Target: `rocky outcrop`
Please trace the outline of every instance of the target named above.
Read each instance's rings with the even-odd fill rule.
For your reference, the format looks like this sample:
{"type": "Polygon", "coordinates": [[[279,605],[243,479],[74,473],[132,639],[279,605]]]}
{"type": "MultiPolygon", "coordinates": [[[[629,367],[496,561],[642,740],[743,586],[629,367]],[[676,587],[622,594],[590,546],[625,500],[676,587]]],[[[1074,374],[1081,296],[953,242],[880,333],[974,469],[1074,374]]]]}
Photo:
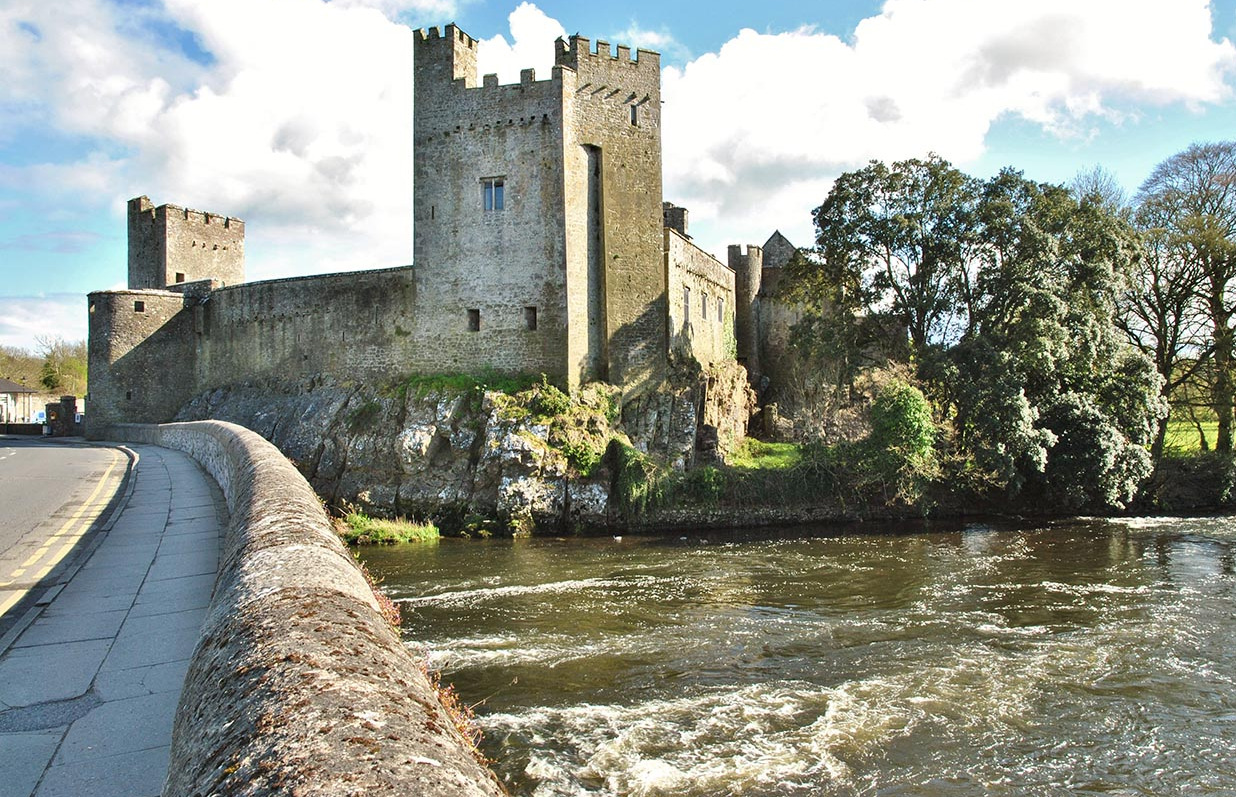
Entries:
{"type": "Polygon", "coordinates": [[[517,532],[605,528],[623,522],[610,500],[611,475],[604,454],[612,438],[623,440],[679,470],[692,466],[698,457],[715,457],[742,440],[753,400],[742,368],[732,363],[644,394],[624,406],[618,389],[602,385],[586,386],[565,406],[551,402],[567,398],[544,384],[513,395],[480,387],[411,382],[400,386],[340,385],[314,380],[293,384],[241,384],[202,393],[184,407],[176,420],[218,419],[246,426],[272,442],[293,462],[321,497],[336,505],[351,504],[378,514],[433,518],[447,530],[496,528],[517,532]]]}

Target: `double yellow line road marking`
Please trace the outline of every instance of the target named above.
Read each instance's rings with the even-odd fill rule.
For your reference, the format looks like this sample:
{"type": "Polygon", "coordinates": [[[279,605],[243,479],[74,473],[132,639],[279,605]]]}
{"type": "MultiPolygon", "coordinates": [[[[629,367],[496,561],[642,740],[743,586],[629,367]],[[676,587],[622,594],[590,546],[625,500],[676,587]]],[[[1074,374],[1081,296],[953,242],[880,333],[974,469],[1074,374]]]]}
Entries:
{"type": "MultiPolygon", "coordinates": [[[[90,495],[65,522],[56,533],[52,534],[42,545],[0,583],[0,590],[7,590],[20,579],[31,584],[36,584],[50,573],[74,547],[99,518],[115,494],[115,490],[123,476],[123,468],[113,480],[112,474],[124,459],[116,449],[107,449],[110,455],[109,464],[90,495]],[[105,489],[111,481],[112,489],[105,489]]],[[[19,588],[6,598],[0,599],[0,616],[5,613],[26,595],[28,589],[19,588]]]]}

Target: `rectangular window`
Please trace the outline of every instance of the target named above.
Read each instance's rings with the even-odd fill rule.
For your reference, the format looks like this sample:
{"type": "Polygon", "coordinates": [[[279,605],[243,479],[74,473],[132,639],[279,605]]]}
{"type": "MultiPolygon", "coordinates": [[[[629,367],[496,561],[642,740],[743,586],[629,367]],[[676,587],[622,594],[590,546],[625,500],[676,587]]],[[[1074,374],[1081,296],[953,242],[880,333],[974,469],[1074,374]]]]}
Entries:
{"type": "Polygon", "coordinates": [[[638,105],[630,105],[630,123],[634,126],[638,126],[638,105]]]}
{"type": "Polygon", "coordinates": [[[708,316],[708,311],[707,313],[709,297],[707,293],[702,293],[701,316],[702,320],[707,320],[708,316]]]}
{"type": "Polygon", "coordinates": [[[724,297],[718,297],[717,302],[717,316],[719,321],[724,321],[724,297]]]}
{"type": "Polygon", "coordinates": [[[179,272],[175,272],[175,283],[185,283],[185,273],[179,272]]]}
{"type": "Polygon", "coordinates": [[[528,306],[524,308],[524,313],[526,328],[530,331],[535,331],[537,328],[537,308],[534,306],[528,306]]]}
{"type": "Polygon", "coordinates": [[[480,309],[467,309],[467,317],[468,331],[475,332],[480,330],[480,309]]]}
{"type": "Polygon", "coordinates": [[[134,300],[134,312],[139,313],[145,313],[145,305],[144,301],[140,300],[134,300]]]}
{"type": "Polygon", "coordinates": [[[500,211],[504,210],[504,178],[500,177],[482,179],[483,209],[486,211],[500,211]]]}
{"type": "Polygon", "coordinates": [[[688,322],[689,324],[690,316],[691,292],[689,286],[684,286],[683,303],[684,312],[683,315],[683,320],[685,326],[688,322]]]}

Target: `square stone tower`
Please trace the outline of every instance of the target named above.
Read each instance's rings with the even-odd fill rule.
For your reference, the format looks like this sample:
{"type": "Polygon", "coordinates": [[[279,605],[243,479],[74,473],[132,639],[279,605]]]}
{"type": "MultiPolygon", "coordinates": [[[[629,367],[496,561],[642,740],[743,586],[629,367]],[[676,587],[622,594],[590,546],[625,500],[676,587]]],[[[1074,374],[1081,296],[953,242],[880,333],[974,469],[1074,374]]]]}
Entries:
{"type": "Polygon", "coordinates": [[[519,84],[501,85],[493,74],[476,79],[477,41],[451,25],[417,32],[415,55],[415,111],[414,263],[417,271],[419,333],[458,370],[542,371],[571,386],[597,378],[635,389],[662,377],[666,355],[666,280],[662,237],[659,55],[618,46],[616,55],[601,41],[594,52],[585,38],[557,42],[552,78],[538,81],[532,69],[523,70],[519,84]]]}
{"type": "Polygon", "coordinates": [[[212,279],[224,286],[244,282],[244,222],[237,219],[165,204],[157,207],[144,195],[128,201],[128,284],[130,289],[163,289],[184,283],[212,279]]]}

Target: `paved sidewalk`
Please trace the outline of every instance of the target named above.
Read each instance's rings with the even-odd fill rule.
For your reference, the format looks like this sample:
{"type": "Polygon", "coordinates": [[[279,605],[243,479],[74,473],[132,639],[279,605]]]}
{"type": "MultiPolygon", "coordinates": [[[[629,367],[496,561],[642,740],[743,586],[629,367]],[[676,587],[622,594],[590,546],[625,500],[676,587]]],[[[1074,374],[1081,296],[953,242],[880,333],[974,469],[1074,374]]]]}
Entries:
{"type": "Polygon", "coordinates": [[[0,652],[0,797],[77,795],[137,797],[160,794],[167,769],[172,724],[179,693],[210,597],[217,569],[221,536],[226,525],[226,508],[217,486],[188,456],[163,448],[133,445],[139,456],[132,495],[114,524],[89,559],[6,651],[0,652]]]}

